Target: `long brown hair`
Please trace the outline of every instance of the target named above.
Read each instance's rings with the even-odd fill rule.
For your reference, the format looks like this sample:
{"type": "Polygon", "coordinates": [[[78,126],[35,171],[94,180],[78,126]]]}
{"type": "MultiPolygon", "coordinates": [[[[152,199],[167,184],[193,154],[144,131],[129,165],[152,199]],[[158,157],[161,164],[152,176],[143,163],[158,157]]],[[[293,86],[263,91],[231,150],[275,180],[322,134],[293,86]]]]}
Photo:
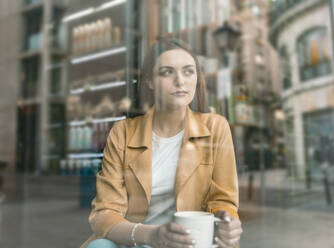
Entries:
{"type": "Polygon", "coordinates": [[[145,105],[152,106],[154,102],[153,91],[148,87],[148,83],[153,81],[153,69],[156,62],[159,56],[164,52],[170,50],[177,49],[181,49],[185,51],[191,55],[195,61],[197,74],[197,81],[196,90],[194,98],[189,106],[195,111],[202,112],[207,112],[206,91],[206,85],[203,73],[196,55],[193,52],[189,45],[184,42],[180,40],[172,39],[159,39],[151,46],[146,55],[144,59],[142,68],[141,72],[141,76],[139,84],[139,94],[141,105],[143,106],[145,105]]]}

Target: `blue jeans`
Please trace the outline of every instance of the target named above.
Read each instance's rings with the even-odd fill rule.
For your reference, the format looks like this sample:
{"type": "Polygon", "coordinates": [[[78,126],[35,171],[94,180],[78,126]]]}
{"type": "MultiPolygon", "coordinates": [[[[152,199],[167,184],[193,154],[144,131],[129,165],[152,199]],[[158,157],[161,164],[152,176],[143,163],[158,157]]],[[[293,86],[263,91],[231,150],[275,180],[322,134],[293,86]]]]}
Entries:
{"type": "Polygon", "coordinates": [[[116,244],[111,241],[107,239],[96,239],[89,243],[87,247],[85,248],[119,248],[116,244]]]}
{"type": "MultiPolygon", "coordinates": [[[[113,242],[107,239],[98,239],[91,241],[86,248],[131,248],[127,246],[119,246],[117,245],[113,242]]],[[[151,246],[142,246],[140,247],[136,247],[139,248],[148,248],[151,246]]]]}

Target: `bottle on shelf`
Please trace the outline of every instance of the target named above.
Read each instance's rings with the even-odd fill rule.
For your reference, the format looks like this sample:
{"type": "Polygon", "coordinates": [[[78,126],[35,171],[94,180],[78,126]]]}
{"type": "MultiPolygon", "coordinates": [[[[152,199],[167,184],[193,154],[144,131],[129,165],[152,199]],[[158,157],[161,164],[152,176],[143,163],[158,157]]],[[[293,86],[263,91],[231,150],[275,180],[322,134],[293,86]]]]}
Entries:
{"type": "Polygon", "coordinates": [[[78,126],[80,127],[77,127],[77,137],[75,147],[76,150],[79,150],[83,148],[85,146],[83,145],[84,139],[84,128],[82,126],[78,126]]]}
{"type": "Polygon", "coordinates": [[[84,48],[83,52],[86,53],[90,52],[90,25],[88,24],[84,24],[84,48]]]}
{"type": "Polygon", "coordinates": [[[75,164],[75,173],[76,175],[80,175],[81,173],[82,164],[82,160],[80,159],[76,159],[75,164]]]}
{"type": "Polygon", "coordinates": [[[66,174],[70,175],[74,175],[75,173],[74,160],[70,159],[68,161],[68,173],[66,174]]]}
{"type": "Polygon", "coordinates": [[[74,133],[74,128],[72,127],[69,128],[68,143],[68,149],[71,150],[73,149],[73,145],[74,133]]]}
{"type": "Polygon", "coordinates": [[[108,47],[112,45],[111,40],[112,42],[112,36],[111,32],[112,28],[112,23],[110,18],[105,18],[104,21],[104,47],[108,47]]]}
{"type": "Polygon", "coordinates": [[[100,170],[101,168],[101,160],[99,159],[94,159],[92,162],[92,171],[95,176],[100,170]]]}
{"type": "Polygon", "coordinates": [[[96,22],[92,22],[91,25],[91,50],[93,51],[97,50],[98,46],[97,48],[97,31],[98,33],[97,26],[97,20],[96,22]]]}
{"type": "Polygon", "coordinates": [[[91,149],[92,147],[92,128],[88,125],[84,127],[84,135],[83,148],[86,149],[91,149]]]}
{"type": "Polygon", "coordinates": [[[121,40],[121,31],[120,27],[116,26],[114,27],[113,38],[113,44],[116,45],[120,44],[121,40]]]}
{"type": "Polygon", "coordinates": [[[106,144],[107,139],[109,131],[109,124],[110,123],[106,122],[102,124],[104,124],[104,126],[102,138],[102,145],[101,149],[105,149],[104,148],[106,144]]]}
{"type": "Polygon", "coordinates": [[[62,159],[60,162],[60,175],[66,175],[67,173],[66,168],[67,164],[65,159],[62,159]]]}
{"type": "Polygon", "coordinates": [[[100,151],[101,151],[102,143],[101,145],[102,137],[102,125],[101,123],[97,123],[97,129],[96,140],[97,150],[100,151]]]}
{"type": "Polygon", "coordinates": [[[72,49],[72,54],[75,55],[77,54],[78,50],[78,28],[76,27],[72,29],[72,43],[71,41],[72,49]]]}
{"type": "Polygon", "coordinates": [[[83,161],[83,167],[82,174],[80,175],[85,176],[91,176],[93,174],[92,171],[90,160],[86,159],[84,160],[83,161]]]}
{"type": "Polygon", "coordinates": [[[104,40],[103,33],[104,35],[103,31],[104,27],[103,21],[99,19],[97,22],[97,34],[96,32],[97,38],[96,37],[97,41],[97,49],[102,49],[104,48],[103,43],[103,38],[104,40]]]}
{"type": "Polygon", "coordinates": [[[83,25],[81,25],[78,27],[77,46],[77,53],[80,54],[84,51],[85,34],[85,29],[83,25]]]}
{"type": "Polygon", "coordinates": [[[99,148],[98,150],[98,145],[99,129],[99,125],[98,123],[94,123],[93,126],[92,142],[92,147],[94,151],[98,152],[99,148]]]}

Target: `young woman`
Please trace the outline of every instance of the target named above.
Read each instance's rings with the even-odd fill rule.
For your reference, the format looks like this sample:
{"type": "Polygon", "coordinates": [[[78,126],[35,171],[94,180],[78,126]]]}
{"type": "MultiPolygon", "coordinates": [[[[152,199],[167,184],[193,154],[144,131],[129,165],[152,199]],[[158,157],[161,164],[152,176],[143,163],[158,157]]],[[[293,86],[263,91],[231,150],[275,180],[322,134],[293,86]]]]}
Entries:
{"type": "Polygon", "coordinates": [[[221,247],[236,247],[242,232],[241,223],[238,217],[238,187],[233,144],[229,126],[225,118],[220,115],[205,113],[205,83],[197,58],[185,44],[174,40],[159,40],[151,48],[144,61],[142,80],[153,94],[154,106],[143,116],[118,122],[110,132],[105,150],[102,169],[97,176],[97,195],[92,204],[92,211],[88,219],[95,234],[81,247],[96,248],[114,248],[119,246],[184,247],[196,247],[194,239],[188,231],[172,221],[173,213],[177,211],[208,211],[221,218],[228,216],[232,219],[229,223],[220,222],[216,229],[216,242],[221,247]],[[191,108],[199,110],[195,113],[191,108]]]}

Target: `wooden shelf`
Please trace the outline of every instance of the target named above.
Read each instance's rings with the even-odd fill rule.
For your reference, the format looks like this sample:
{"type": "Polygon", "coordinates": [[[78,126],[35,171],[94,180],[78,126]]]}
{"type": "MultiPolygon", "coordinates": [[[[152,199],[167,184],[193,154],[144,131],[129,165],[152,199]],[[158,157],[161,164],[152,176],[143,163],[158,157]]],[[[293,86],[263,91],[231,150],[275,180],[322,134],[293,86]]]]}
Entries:
{"type": "Polygon", "coordinates": [[[81,88],[70,90],[70,94],[73,95],[82,94],[87,92],[102,91],[100,90],[112,89],[110,88],[125,86],[126,84],[126,82],[124,81],[119,81],[115,82],[110,82],[102,84],[97,85],[93,85],[88,88],[89,89],[81,88]]]}
{"type": "Polygon", "coordinates": [[[92,123],[94,124],[99,123],[115,122],[121,120],[126,119],[126,116],[120,116],[118,117],[114,117],[100,118],[89,120],[88,120],[70,121],[69,124],[71,126],[81,126],[86,125],[92,123]]]}
{"type": "Polygon", "coordinates": [[[161,38],[167,38],[174,37],[174,36],[186,34],[186,33],[196,31],[201,31],[205,29],[219,27],[219,24],[213,22],[211,23],[203,24],[199,25],[184,29],[167,33],[162,34],[158,35],[158,39],[161,38]]]}
{"type": "Polygon", "coordinates": [[[103,153],[69,153],[68,155],[67,153],[67,158],[72,159],[76,159],[93,158],[101,158],[103,157],[103,153]]]}
{"type": "Polygon", "coordinates": [[[125,46],[120,46],[116,47],[113,47],[109,49],[88,54],[79,56],[72,58],[70,62],[74,65],[83,63],[106,57],[114,55],[125,52],[127,50],[125,46]]]}

